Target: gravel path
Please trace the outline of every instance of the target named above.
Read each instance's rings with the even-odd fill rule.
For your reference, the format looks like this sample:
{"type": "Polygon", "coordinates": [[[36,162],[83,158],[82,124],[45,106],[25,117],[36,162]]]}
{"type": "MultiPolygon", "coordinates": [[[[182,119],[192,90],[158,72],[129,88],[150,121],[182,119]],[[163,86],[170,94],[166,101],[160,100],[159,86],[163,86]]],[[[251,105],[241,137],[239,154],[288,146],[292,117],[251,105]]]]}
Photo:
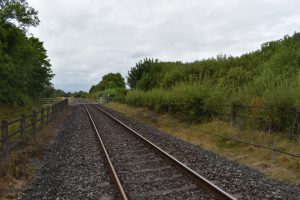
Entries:
{"type": "Polygon", "coordinates": [[[106,165],[93,131],[91,127],[86,114],[82,107],[78,106],[71,106],[71,113],[64,125],[62,130],[58,135],[50,146],[44,160],[44,164],[36,178],[31,185],[19,199],[29,200],[36,199],[101,199],[106,200],[113,199],[117,199],[119,198],[113,195],[116,194],[114,185],[111,181],[110,176],[107,171],[106,165]]]}
{"type": "Polygon", "coordinates": [[[257,171],[225,158],[216,154],[203,149],[197,146],[173,137],[139,121],[133,118],[124,115],[120,113],[104,107],[101,107],[132,128],[140,133],[153,142],[190,167],[194,170],[226,191],[232,194],[239,199],[300,199],[300,188],[283,182],[272,180],[261,173],[257,171]]]}

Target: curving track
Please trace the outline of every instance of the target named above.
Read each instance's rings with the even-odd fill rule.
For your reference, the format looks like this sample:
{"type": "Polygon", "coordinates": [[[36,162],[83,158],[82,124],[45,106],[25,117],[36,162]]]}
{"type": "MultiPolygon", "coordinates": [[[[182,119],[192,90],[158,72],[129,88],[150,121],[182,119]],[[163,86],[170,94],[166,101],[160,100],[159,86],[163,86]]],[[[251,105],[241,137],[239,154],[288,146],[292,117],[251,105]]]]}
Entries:
{"type": "Polygon", "coordinates": [[[96,105],[88,104],[83,104],[99,141],[114,181],[118,189],[121,199],[236,199],[195,172],[155,145],[114,117],[96,105]]]}

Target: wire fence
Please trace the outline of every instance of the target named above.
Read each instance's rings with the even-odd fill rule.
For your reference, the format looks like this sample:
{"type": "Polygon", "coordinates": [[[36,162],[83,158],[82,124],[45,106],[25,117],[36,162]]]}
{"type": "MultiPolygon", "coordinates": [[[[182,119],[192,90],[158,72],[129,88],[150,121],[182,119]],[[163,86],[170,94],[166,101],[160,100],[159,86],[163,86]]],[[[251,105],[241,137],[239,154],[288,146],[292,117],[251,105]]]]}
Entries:
{"type": "MultiPolygon", "coordinates": [[[[283,107],[281,108],[263,105],[222,104],[220,105],[215,105],[215,109],[211,109],[207,112],[203,113],[204,108],[197,108],[200,110],[198,118],[196,117],[191,119],[187,128],[202,132],[204,134],[210,135],[224,139],[234,141],[243,144],[250,145],[255,147],[273,151],[274,155],[274,161],[276,158],[276,153],[279,153],[299,159],[300,158],[300,154],[289,152],[284,150],[276,143],[275,136],[278,135],[284,136],[295,142],[295,144],[299,144],[300,138],[300,113],[298,108],[289,108],[283,107]],[[219,133],[193,128],[192,124],[199,119],[205,121],[219,120],[230,124],[234,128],[240,131],[252,130],[255,135],[255,132],[264,132],[273,137],[272,145],[258,144],[255,142],[249,141],[246,139],[241,139],[237,137],[222,135],[219,133]]],[[[179,116],[179,118],[188,119],[183,113],[191,114],[186,110],[189,110],[192,104],[188,105],[181,103],[173,102],[170,104],[162,105],[161,102],[153,102],[153,103],[146,105],[149,109],[168,113],[174,115],[174,114],[179,116]]]]}
{"type": "MultiPolygon", "coordinates": [[[[282,150],[277,147],[276,148],[276,144],[275,140],[274,143],[273,147],[270,147],[258,144],[248,141],[238,139],[233,137],[225,136],[214,133],[209,132],[204,130],[193,128],[189,126],[188,128],[193,129],[193,130],[202,132],[202,133],[218,137],[228,140],[230,140],[245,144],[257,147],[257,148],[261,148],[269,150],[274,152],[274,155],[276,155],[276,152],[297,158],[299,158],[300,160],[300,155],[282,150]]],[[[275,160],[275,157],[274,158],[275,160]]]]}
{"type": "Polygon", "coordinates": [[[155,106],[159,105],[159,111],[165,112],[173,114],[178,114],[187,119],[192,118],[189,117],[190,113],[197,113],[190,121],[219,119],[230,123],[232,127],[243,129],[251,129],[263,131],[268,133],[272,133],[281,132],[286,134],[289,138],[294,140],[299,143],[300,139],[300,112],[298,108],[288,108],[284,107],[280,108],[274,106],[252,105],[223,104],[219,105],[213,105],[216,107],[212,109],[211,108],[207,109],[200,104],[196,109],[196,106],[190,103],[190,105],[182,104],[176,102],[166,105],[160,105],[161,102],[154,102],[153,104],[145,105],[149,108],[153,110],[157,110],[155,106]],[[189,107],[193,106],[193,108],[189,107]]]}

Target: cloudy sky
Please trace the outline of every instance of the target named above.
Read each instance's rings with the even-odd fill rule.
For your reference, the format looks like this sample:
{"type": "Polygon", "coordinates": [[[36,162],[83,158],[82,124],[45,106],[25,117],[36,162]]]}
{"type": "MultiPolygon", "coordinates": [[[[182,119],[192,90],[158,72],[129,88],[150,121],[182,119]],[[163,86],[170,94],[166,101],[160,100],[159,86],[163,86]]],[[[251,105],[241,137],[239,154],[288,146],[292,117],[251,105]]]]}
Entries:
{"type": "Polygon", "coordinates": [[[55,87],[67,91],[89,90],[92,84],[98,83],[103,75],[110,72],[119,72],[125,77],[129,69],[137,62],[145,57],[154,58],[165,61],[174,61],[178,60],[189,62],[222,54],[238,55],[258,49],[263,42],[279,39],[296,31],[300,31],[300,0],[202,0],[87,0],[28,0],[29,4],[39,11],[40,26],[29,30],[43,41],[49,57],[53,66],[53,70],[56,75],[52,82],[55,87]]]}

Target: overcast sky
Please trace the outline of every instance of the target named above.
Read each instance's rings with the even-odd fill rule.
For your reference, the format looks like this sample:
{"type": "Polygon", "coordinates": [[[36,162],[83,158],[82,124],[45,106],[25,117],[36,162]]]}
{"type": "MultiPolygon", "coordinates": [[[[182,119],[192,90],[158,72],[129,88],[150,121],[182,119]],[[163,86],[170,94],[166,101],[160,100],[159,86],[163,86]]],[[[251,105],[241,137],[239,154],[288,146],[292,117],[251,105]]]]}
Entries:
{"type": "Polygon", "coordinates": [[[88,90],[94,84],[98,83],[103,75],[110,72],[119,72],[125,77],[128,71],[137,62],[145,57],[154,58],[165,61],[179,61],[189,62],[222,54],[238,55],[258,49],[263,42],[282,38],[286,34],[290,35],[300,30],[300,0],[185,0],[62,0],[28,0],[29,4],[39,11],[40,25],[30,30],[34,35],[42,40],[50,58],[53,70],[56,75],[52,82],[56,88],[68,91],[88,90]]]}

